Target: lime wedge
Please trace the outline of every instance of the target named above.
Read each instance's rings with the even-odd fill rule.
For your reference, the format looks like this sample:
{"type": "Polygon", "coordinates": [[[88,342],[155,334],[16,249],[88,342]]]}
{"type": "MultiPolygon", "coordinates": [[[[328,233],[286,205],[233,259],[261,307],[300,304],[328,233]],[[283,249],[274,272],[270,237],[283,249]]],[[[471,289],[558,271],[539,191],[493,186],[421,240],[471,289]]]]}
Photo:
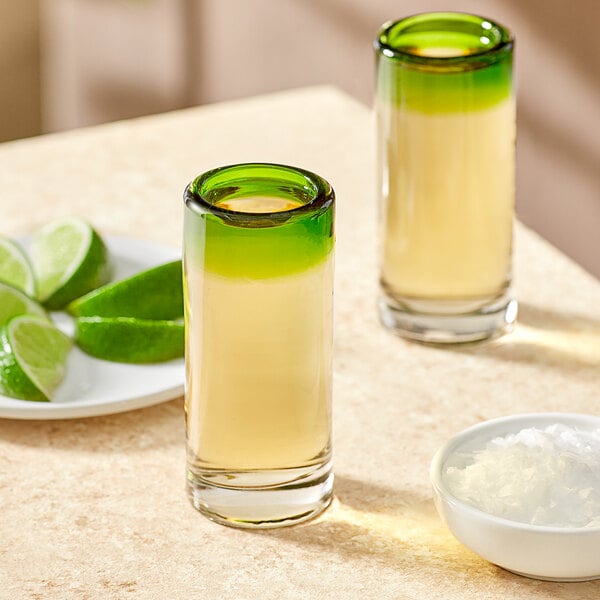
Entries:
{"type": "Polygon", "coordinates": [[[80,317],[75,320],[75,342],[85,352],[95,357],[110,361],[130,363],[155,363],[178,358],[184,356],[184,324],[179,322],[162,320],[146,320],[127,317],[80,317]]]}
{"type": "Polygon", "coordinates": [[[20,290],[4,283],[0,282],[0,326],[4,325],[7,321],[13,317],[26,314],[39,316],[43,318],[47,318],[46,314],[42,306],[30,298],[20,290]]]}
{"type": "Polygon", "coordinates": [[[140,319],[169,320],[181,318],[183,313],[182,266],[181,259],[146,270],[131,277],[102,287],[72,302],[66,310],[76,316],[131,317],[140,319]]]}
{"type": "Polygon", "coordinates": [[[36,284],[33,269],[24,251],[14,242],[6,238],[0,236],[0,281],[7,283],[33,297],[36,295],[36,284]]]}
{"type": "Polygon", "coordinates": [[[60,309],[74,299],[106,283],[110,277],[110,272],[107,249],[97,232],[87,222],[75,217],[69,217],[50,222],[39,230],[32,239],[31,254],[34,270],[38,284],[38,299],[50,309],[60,309]]]}
{"type": "Polygon", "coordinates": [[[42,401],[50,400],[64,375],[67,356],[72,344],[71,340],[49,322],[38,317],[26,315],[14,317],[0,329],[0,392],[8,396],[25,400],[42,401]]]}

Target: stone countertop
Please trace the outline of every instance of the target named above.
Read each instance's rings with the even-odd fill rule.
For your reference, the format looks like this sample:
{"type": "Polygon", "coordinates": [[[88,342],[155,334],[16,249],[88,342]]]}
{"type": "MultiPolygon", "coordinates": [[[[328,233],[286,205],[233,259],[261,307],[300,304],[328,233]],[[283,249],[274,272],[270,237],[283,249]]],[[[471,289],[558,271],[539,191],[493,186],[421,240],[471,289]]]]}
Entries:
{"type": "Polygon", "coordinates": [[[311,169],[330,180],[337,192],[336,308],[334,397],[335,503],[321,518],[301,526],[262,533],[222,528],[204,518],[189,505],[184,486],[184,422],[181,398],[141,410],[101,417],[59,421],[0,420],[0,557],[0,598],[15,599],[363,598],[434,599],[597,599],[600,595],[600,581],[574,584],[549,583],[519,577],[490,564],[460,545],[440,521],[434,509],[428,479],[428,463],[438,447],[459,430],[488,418],[533,411],[600,412],[600,283],[522,225],[516,230],[516,293],[521,304],[516,332],[495,342],[449,349],[420,346],[395,337],[379,326],[376,314],[375,201],[373,120],[369,110],[334,89],[318,87],[215,105],[0,145],[0,195],[1,233],[8,235],[26,232],[52,218],[73,213],[88,218],[102,233],[127,235],[180,246],[183,188],[194,176],[214,166],[245,161],[283,162],[311,169]]]}

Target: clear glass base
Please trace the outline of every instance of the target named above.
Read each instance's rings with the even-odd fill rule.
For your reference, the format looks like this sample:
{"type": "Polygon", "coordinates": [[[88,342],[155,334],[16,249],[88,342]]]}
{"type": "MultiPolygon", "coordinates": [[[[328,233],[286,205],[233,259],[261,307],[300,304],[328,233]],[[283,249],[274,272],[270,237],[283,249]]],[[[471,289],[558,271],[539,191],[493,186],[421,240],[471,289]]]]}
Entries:
{"type": "Polygon", "coordinates": [[[334,476],[330,461],[324,464],[298,469],[261,471],[257,470],[225,474],[221,472],[207,471],[201,472],[188,465],[188,493],[193,506],[208,518],[218,523],[232,527],[260,529],[275,528],[294,525],[312,519],[326,509],[332,498],[334,476]]]}
{"type": "Polygon", "coordinates": [[[428,300],[397,301],[382,291],[378,304],[380,318],[383,325],[401,336],[417,341],[429,343],[461,343],[484,340],[498,336],[511,330],[516,319],[517,311],[517,301],[505,295],[484,306],[470,301],[455,301],[443,302],[428,300]]]}

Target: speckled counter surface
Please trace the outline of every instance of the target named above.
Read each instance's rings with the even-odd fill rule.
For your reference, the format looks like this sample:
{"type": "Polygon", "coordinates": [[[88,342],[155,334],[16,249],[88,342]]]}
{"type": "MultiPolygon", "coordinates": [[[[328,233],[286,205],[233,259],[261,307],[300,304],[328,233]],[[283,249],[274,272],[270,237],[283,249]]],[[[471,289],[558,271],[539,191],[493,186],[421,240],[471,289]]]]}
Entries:
{"type": "Polygon", "coordinates": [[[191,509],[184,491],[184,424],[181,399],[137,411],[103,417],[63,421],[0,420],[0,599],[328,598],[469,599],[599,599],[600,583],[558,584],[525,579],[494,567],[458,544],[440,521],[432,504],[427,469],[433,453],[449,436],[481,420],[518,412],[545,411],[600,412],[600,284],[531,232],[519,226],[516,237],[516,292],[521,304],[517,331],[495,343],[444,350],[407,343],[379,327],[374,307],[376,290],[374,148],[371,112],[331,88],[312,88],[0,145],[0,230],[4,235],[25,232],[53,217],[69,214],[85,215],[103,233],[121,234],[180,245],[183,188],[192,177],[213,166],[242,161],[285,162],[313,170],[332,181],[338,196],[334,408],[336,501],[320,519],[295,528],[260,533],[234,530],[213,524],[191,509]]]}

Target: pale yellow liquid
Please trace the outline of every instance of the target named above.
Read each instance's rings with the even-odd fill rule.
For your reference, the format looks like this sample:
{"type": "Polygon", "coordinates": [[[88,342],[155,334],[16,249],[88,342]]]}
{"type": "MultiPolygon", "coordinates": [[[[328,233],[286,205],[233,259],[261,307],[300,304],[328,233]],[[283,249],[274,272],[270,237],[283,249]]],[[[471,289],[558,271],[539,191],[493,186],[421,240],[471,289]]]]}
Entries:
{"type": "MultiPolygon", "coordinates": [[[[304,271],[287,276],[262,279],[241,279],[208,272],[190,259],[186,261],[186,291],[189,313],[186,410],[188,446],[195,469],[237,472],[272,469],[297,469],[325,462],[329,459],[331,414],[332,260],[327,260],[304,271]]],[[[273,212],[273,204],[258,203],[268,209],[256,212],[273,212]]],[[[236,202],[236,209],[247,212],[251,202],[243,206],[236,202]]]]}
{"type": "Polygon", "coordinates": [[[218,202],[218,206],[235,211],[249,213],[265,213],[280,212],[293,209],[303,205],[299,202],[294,200],[284,198],[252,196],[253,197],[244,197],[229,199],[218,202]]]}
{"type": "Polygon", "coordinates": [[[439,58],[443,58],[461,56],[465,56],[471,54],[470,50],[462,48],[457,48],[447,47],[431,47],[419,48],[415,47],[408,49],[411,54],[427,57],[439,58]]]}
{"type": "Polygon", "coordinates": [[[427,114],[386,107],[378,112],[383,115],[380,126],[385,134],[382,159],[389,165],[383,172],[382,232],[382,281],[388,292],[394,297],[437,300],[486,299],[500,294],[509,281],[514,201],[514,155],[515,121],[513,100],[509,99],[488,109],[465,113],[427,114]]]}

